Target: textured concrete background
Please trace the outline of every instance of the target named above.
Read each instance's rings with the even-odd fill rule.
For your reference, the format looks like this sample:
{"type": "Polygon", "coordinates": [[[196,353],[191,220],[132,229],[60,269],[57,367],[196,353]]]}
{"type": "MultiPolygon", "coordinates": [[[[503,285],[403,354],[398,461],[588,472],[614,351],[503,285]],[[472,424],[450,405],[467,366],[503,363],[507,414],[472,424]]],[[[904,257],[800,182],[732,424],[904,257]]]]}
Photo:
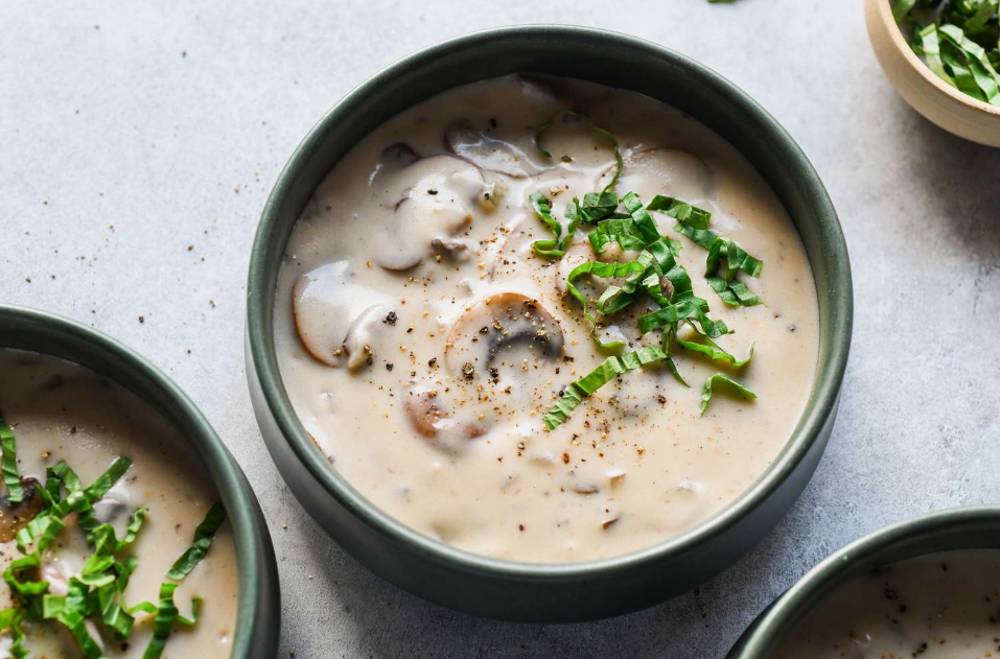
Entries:
{"type": "Polygon", "coordinates": [[[282,656],[575,656],[720,657],[757,612],[819,559],[855,537],[895,520],[958,504],[1000,501],[1000,421],[997,417],[1000,299],[1000,153],[953,138],[924,121],[894,96],[868,46],[859,2],[740,0],[734,5],[710,5],[702,0],[591,2],[562,0],[304,2],[6,2],[0,3],[0,300],[60,312],[108,332],[153,359],[184,387],[213,422],[256,488],[275,540],[283,591],[282,656]],[[628,32],[680,49],[708,64],[750,92],[788,128],[813,160],[837,205],[853,258],[857,312],[854,345],[838,423],[830,447],[801,501],[755,552],[699,590],[641,613],[591,624],[556,626],[499,624],[432,606],[378,579],[341,552],[303,512],[273,467],[255,426],[245,385],[242,347],[244,283],[249,248],[260,209],[282,164],[309,127],[341,95],[395,59],[445,38],[493,25],[547,21],[595,25],[628,32]]]}

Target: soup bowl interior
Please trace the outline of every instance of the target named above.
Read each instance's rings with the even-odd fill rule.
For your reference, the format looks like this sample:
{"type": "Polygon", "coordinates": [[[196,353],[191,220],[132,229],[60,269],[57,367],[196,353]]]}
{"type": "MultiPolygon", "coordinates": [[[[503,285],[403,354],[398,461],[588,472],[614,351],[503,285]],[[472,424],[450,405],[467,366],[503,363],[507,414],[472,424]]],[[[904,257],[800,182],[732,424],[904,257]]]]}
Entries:
{"type": "Polygon", "coordinates": [[[886,527],[843,548],[812,569],[762,613],[740,639],[729,654],[729,659],[764,659],[774,652],[786,634],[795,628],[797,622],[835,590],[853,579],[885,565],[933,553],[952,550],[995,549],[1000,546],[1000,507],[970,507],[939,512],[886,527]]]}
{"type": "Polygon", "coordinates": [[[485,615],[526,620],[573,620],[606,616],[645,606],[687,589],[727,565],[752,546],[797,497],[817,462],[831,427],[850,342],[852,313],[851,280],[847,251],[834,209],[817,175],[795,142],[760,106],[720,76],[676,52],[623,35],[575,27],[531,26],[492,30],[443,43],[393,65],[348,95],[311,130],[282,172],[264,209],[252,253],[248,280],[247,369],[252,398],[265,441],[285,479],[305,507],[337,541],[376,572],[406,588],[435,601],[485,615]],[[273,321],[276,280],[291,229],[319,183],[361,138],[394,115],[436,94],[461,85],[517,72],[572,77],[645,94],[690,114],[731,143],[752,164],[774,190],[797,227],[811,263],[818,295],[821,342],[816,376],[807,407],[784,450],[755,485],[719,514],[690,532],[633,554],[587,563],[540,565],[500,560],[464,552],[410,530],[373,506],[332,468],[298,420],[281,379],[275,350],[273,321]]]}
{"type": "Polygon", "coordinates": [[[195,451],[211,478],[226,509],[236,547],[239,577],[236,628],[233,636],[232,657],[273,657],[277,649],[280,626],[280,602],[275,558],[269,533],[257,501],[243,473],[206,419],[185,394],[166,376],[142,357],[106,335],[69,320],[35,310],[0,305],[0,348],[25,350],[74,362],[112,380],[142,399],[170,423],[195,451]]]}

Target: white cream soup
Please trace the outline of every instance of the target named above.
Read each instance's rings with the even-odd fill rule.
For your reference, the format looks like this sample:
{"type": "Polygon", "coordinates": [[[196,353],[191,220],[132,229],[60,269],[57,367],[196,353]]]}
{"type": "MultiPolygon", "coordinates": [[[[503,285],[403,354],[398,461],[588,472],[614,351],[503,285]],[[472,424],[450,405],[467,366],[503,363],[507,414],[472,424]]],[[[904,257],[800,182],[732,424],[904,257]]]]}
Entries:
{"type": "MultiPolygon", "coordinates": [[[[432,98],[398,115],[361,140],[320,185],[290,237],[278,282],[275,341],[283,380],[301,421],[337,471],[382,510],[423,533],[474,553],[528,562],[562,562],[604,558],[644,548],[694,527],[733,500],[767,469],[786,441],[807,400],[816,367],[818,338],[816,293],[806,255],[791,221],[771,191],[733,148],[694,120],[645,96],[577,81],[527,79],[515,76],[468,85],[432,98]],[[764,304],[729,308],[705,281],[706,250],[677,233],[673,217],[653,212],[658,231],[680,242],[679,263],[688,269],[696,293],[734,331],[717,342],[740,359],[755,345],[752,364],[733,370],[673,346],[676,365],[691,386],[681,386],[661,361],[611,381],[581,403],[563,424],[547,432],[541,420],[566,385],[594,369],[607,356],[597,349],[579,303],[566,295],[566,280],[573,267],[588,260],[630,262],[640,253],[611,244],[597,258],[586,236],[594,227],[581,223],[561,260],[535,254],[532,244],[553,234],[533,212],[529,198],[539,192],[552,202],[552,215],[564,225],[567,205],[608,184],[616,164],[609,142],[577,115],[560,115],[541,137],[550,160],[533,145],[534,132],[560,110],[579,109],[616,136],[625,162],[617,192],[635,192],[647,203],[657,194],[672,195],[712,212],[711,227],[765,262],[759,278],[742,277],[764,304]],[[698,410],[703,382],[716,371],[726,372],[756,392],[756,402],[717,393],[703,417],[698,410]]],[[[641,292],[630,308],[601,320],[600,337],[625,339],[628,351],[659,342],[659,331],[640,337],[636,318],[656,307],[641,292]]],[[[576,282],[585,296],[597,298],[607,286],[625,281],[585,276],[576,282]]]]}
{"type": "MultiPolygon", "coordinates": [[[[160,586],[173,562],[191,545],[194,531],[218,497],[198,458],[165,420],[135,395],[89,370],[62,360],[19,351],[0,350],[0,408],[16,439],[18,466],[22,475],[46,483],[46,469],[64,460],[78,475],[85,487],[96,480],[119,455],[131,459],[133,465],[94,508],[98,520],[111,523],[121,539],[133,510],[145,506],[149,513],[133,546],[124,553],[139,560],[124,592],[124,603],[130,606],[145,601],[157,604],[160,586]]],[[[238,582],[235,549],[228,521],[218,531],[206,556],[178,587],[173,598],[182,615],[191,616],[193,597],[204,601],[196,627],[188,629],[175,625],[162,657],[228,657],[235,622],[238,582]]],[[[78,576],[85,560],[92,552],[72,514],[56,540],[44,553],[41,577],[49,581],[49,594],[65,594],[69,576],[78,576]]],[[[82,657],[67,629],[57,622],[25,623],[26,645],[32,657],[82,657]]],[[[88,631],[106,656],[141,657],[151,636],[154,615],[138,613],[133,633],[122,643],[89,622],[88,631]]],[[[23,555],[12,540],[0,544],[0,570],[23,555]]],[[[0,610],[15,605],[9,586],[0,582],[0,610]]],[[[9,633],[0,636],[0,653],[7,657],[12,639],[9,633]]],[[[10,532],[10,515],[5,505],[2,526],[10,532]]]]}
{"type": "Polygon", "coordinates": [[[856,579],[839,588],[806,615],[783,641],[774,655],[775,659],[799,659],[805,657],[817,659],[972,659],[1000,657],[1000,550],[970,550],[937,553],[893,564],[856,579]]]}

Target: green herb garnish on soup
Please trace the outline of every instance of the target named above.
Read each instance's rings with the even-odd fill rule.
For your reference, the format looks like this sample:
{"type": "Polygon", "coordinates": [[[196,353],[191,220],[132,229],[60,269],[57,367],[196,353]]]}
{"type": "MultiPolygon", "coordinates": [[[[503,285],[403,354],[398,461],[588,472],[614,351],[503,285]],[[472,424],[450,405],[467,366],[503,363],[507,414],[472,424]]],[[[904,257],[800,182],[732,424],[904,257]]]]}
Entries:
{"type": "Polygon", "coordinates": [[[12,428],[0,419],[0,444],[7,505],[24,503],[17,511],[34,510],[30,518],[19,519],[15,538],[20,557],[10,562],[2,574],[15,605],[0,612],[0,631],[11,634],[10,654],[19,659],[27,656],[30,650],[22,624],[50,621],[62,625],[86,659],[105,657],[104,641],[108,639],[127,644],[139,614],[154,615],[153,636],[142,657],[152,659],[160,656],[175,625],[195,626],[202,603],[197,597],[192,605],[193,619],[181,616],[173,600],[173,591],[209,551],[214,534],[226,517],[223,507],[215,503],[197,529],[191,547],[174,563],[161,587],[159,603],[141,602],[130,605],[124,601],[124,592],[141,558],[131,551],[150,512],[144,506],[133,510],[121,538],[110,523],[100,522],[93,508],[128,471],[132,464],[128,458],[119,457],[92,483],[85,487],[74,470],[64,461],[47,468],[45,483],[20,477],[16,460],[16,442],[12,428]],[[55,593],[43,570],[50,549],[64,533],[82,533],[90,551],[78,573],[68,576],[64,595],[55,593]]]}
{"type": "MultiPolygon", "coordinates": [[[[734,370],[740,370],[752,360],[753,348],[742,361],[720,347],[714,339],[732,332],[723,321],[710,318],[710,303],[694,294],[689,273],[676,259],[682,243],[661,233],[651,213],[660,212],[676,220],[676,231],[707,251],[705,280],[725,304],[735,307],[761,305],[761,300],[739,276],[759,277],[764,264],[734,242],[710,230],[711,213],[675,197],[656,195],[646,205],[635,192],[618,193],[615,189],[625,166],[615,136],[578,112],[560,112],[536,131],[535,145],[546,159],[552,155],[542,147],[542,139],[556,121],[569,118],[593,131],[602,140],[613,145],[616,165],[609,183],[602,189],[574,199],[565,206],[568,223],[565,227],[553,217],[551,200],[537,192],[528,199],[535,216],[552,231],[554,239],[535,241],[533,248],[540,257],[562,259],[577,230],[589,231],[587,237],[594,257],[571,269],[565,281],[567,294],[579,304],[596,346],[604,352],[618,353],[625,347],[622,340],[603,341],[597,329],[638,302],[656,308],[637,317],[635,329],[643,339],[653,337],[644,346],[620,355],[612,354],[588,374],[564,386],[557,401],[542,417],[546,431],[562,425],[584,400],[613,379],[649,366],[665,365],[681,384],[687,385],[670,354],[673,344],[734,370]],[[587,295],[578,284],[585,279],[608,283],[596,298],[587,295]],[[687,339],[678,335],[683,330],[693,335],[687,339]],[[635,257],[613,259],[627,254],[635,257]]],[[[746,400],[757,399],[753,391],[724,373],[715,373],[706,381],[701,399],[701,413],[707,409],[717,384],[746,400]]]]}

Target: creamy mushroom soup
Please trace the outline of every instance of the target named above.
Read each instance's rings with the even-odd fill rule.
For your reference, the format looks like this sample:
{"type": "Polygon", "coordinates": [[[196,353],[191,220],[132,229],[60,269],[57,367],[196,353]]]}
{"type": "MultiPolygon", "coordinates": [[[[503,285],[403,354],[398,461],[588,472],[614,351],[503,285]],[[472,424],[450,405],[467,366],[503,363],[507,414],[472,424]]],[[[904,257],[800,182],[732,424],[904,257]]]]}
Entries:
{"type": "Polygon", "coordinates": [[[3,440],[5,490],[0,502],[0,559],[6,583],[0,585],[0,617],[3,621],[0,649],[1,656],[20,656],[19,647],[36,657],[141,657],[158,647],[164,657],[210,657],[229,656],[237,602],[237,570],[235,550],[228,522],[212,535],[199,532],[217,524],[222,509],[212,504],[219,498],[198,459],[167,422],[136,396],[89,370],[66,361],[25,352],[0,350],[0,436],[3,440]],[[198,534],[211,540],[204,557],[190,547],[198,534]],[[179,618],[171,623],[170,598],[179,610],[179,618]],[[202,600],[194,626],[185,625],[195,617],[195,599],[202,600]],[[7,475],[16,450],[16,476],[7,475]],[[172,594],[164,592],[164,584],[177,585],[172,594]],[[17,584],[35,584],[19,594],[17,584]],[[158,615],[166,615],[165,624],[153,623],[158,615]]]}
{"type": "Polygon", "coordinates": [[[766,470],[784,445],[806,403],[816,368],[818,338],[816,294],[809,264],[795,229],[771,190],[733,148],[696,121],[648,97],[579,81],[513,76],[464,86],[436,96],[396,116],[359,142],[319,186],[289,238],[277,288],[275,340],[283,381],[304,427],[338,472],[379,508],[422,533],[471,552],[528,562],[562,562],[604,558],[644,548],[688,530],[733,501],[766,470]]]}
{"type": "Polygon", "coordinates": [[[856,579],[837,589],[799,622],[780,646],[774,659],[799,659],[805,657],[820,659],[848,658],[853,659],[974,659],[1000,656],[1000,550],[971,550],[938,553],[898,563],[856,579]]]}

